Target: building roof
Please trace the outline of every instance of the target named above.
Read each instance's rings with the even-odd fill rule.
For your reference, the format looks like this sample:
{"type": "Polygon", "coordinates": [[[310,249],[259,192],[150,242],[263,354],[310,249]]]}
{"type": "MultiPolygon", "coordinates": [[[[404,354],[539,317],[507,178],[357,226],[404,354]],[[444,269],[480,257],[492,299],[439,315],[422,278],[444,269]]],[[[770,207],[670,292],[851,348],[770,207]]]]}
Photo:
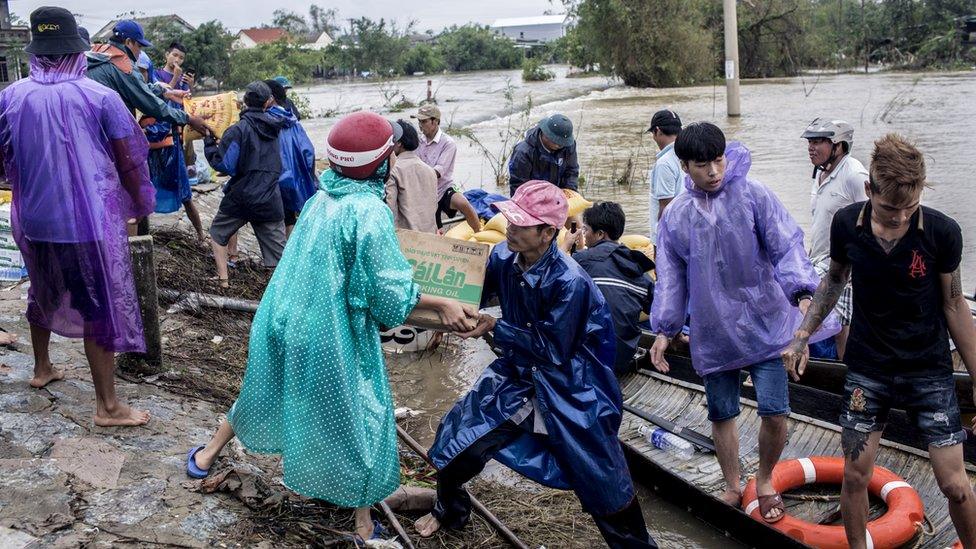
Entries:
{"type": "Polygon", "coordinates": [[[516,27],[529,26],[535,26],[561,24],[565,23],[567,19],[567,14],[561,14],[557,15],[550,15],[530,17],[510,18],[498,19],[492,24],[492,28],[516,27]]]}
{"type": "MultiPolygon", "coordinates": [[[[185,28],[190,31],[196,30],[194,26],[176,14],[163,15],[132,18],[144,28],[148,25],[164,22],[174,23],[185,28]]],[[[94,40],[104,41],[111,37],[113,27],[120,21],[124,19],[122,18],[111,21],[90,37],[94,40]]]]}
{"type": "Polygon", "coordinates": [[[269,28],[256,28],[242,29],[239,34],[243,34],[258,44],[275,42],[275,41],[288,38],[288,33],[283,28],[271,27],[269,28]]]}

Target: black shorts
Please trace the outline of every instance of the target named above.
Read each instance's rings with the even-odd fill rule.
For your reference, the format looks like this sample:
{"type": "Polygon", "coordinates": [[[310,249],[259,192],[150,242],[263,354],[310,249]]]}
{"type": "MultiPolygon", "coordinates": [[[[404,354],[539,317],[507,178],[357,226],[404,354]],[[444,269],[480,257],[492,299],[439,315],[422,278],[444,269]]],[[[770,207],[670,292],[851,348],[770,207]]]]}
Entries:
{"type": "Polygon", "coordinates": [[[107,318],[109,314],[108,294],[104,277],[97,274],[103,270],[103,262],[100,251],[100,242],[66,243],[28,241],[28,254],[33,260],[29,266],[33,299],[40,306],[42,311],[53,311],[60,308],[65,292],[69,296],[70,307],[78,312],[84,321],[93,322],[107,318]]]}
{"type": "Polygon", "coordinates": [[[442,197],[438,200],[437,210],[435,215],[437,228],[439,229],[443,227],[442,214],[446,215],[448,220],[457,216],[458,212],[450,207],[452,196],[458,192],[456,188],[452,186],[446,190],[442,197]]]}
{"type": "Polygon", "coordinates": [[[297,223],[297,219],[299,215],[299,212],[295,212],[285,209],[284,212],[284,223],[286,227],[292,227],[297,223]]]}

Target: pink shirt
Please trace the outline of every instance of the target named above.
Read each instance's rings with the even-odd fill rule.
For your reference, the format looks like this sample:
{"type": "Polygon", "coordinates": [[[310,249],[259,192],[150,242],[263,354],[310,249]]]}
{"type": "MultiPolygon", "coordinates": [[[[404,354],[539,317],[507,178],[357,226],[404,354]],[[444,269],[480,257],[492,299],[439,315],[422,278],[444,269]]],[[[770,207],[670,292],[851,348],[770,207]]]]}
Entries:
{"type": "Polygon", "coordinates": [[[437,188],[437,196],[438,200],[453,184],[453,174],[456,156],[456,144],[452,138],[439,129],[436,135],[429,142],[421,132],[419,146],[416,152],[420,159],[435,170],[439,174],[437,188]]]}

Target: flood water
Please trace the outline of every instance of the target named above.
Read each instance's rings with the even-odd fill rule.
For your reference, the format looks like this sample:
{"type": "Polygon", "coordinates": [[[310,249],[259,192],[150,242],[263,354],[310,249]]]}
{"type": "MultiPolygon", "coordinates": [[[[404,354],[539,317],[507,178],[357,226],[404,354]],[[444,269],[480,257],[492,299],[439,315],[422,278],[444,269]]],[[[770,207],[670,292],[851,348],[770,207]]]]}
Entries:
{"type": "MultiPolygon", "coordinates": [[[[627,215],[627,232],[646,234],[648,225],[648,191],[646,172],[658,150],[645,131],[653,111],[666,107],[678,113],[684,123],[706,119],[720,125],[731,139],[743,141],[754,153],[751,176],[771,187],[804,229],[810,226],[809,199],[811,169],[801,132],[817,116],[845,119],[856,127],[853,155],[867,166],[873,140],[892,131],[910,136],[925,151],[930,187],[922,202],[955,218],[962,228],[965,244],[962,271],[967,294],[976,284],[976,218],[969,209],[976,205],[971,186],[973,153],[972,124],[976,117],[976,73],[825,75],[742,83],[742,118],[726,119],[724,88],[711,86],[656,90],[640,90],[614,85],[603,77],[567,78],[565,69],[557,67],[557,78],[553,82],[522,84],[518,70],[431,76],[445,124],[467,128],[474,139],[460,137],[455,179],[465,187],[508,193],[497,189],[495,175],[522,130],[549,113],[562,112],[575,122],[585,197],[621,202],[627,215]],[[531,98],[532,110],[520,110],[531,98]]],[[[391,358],[389,368],[398,404],[422,411],[430,423],[424,442],[431,442],[438,420],[494,357],[483,342],[453,342],[445,351],[426,356],[400,355],[391,358]]],[[[427,77],[402,79],[384,83],[338,83],[297,90],[309,98],[314,109],[345,112],[369,107],[391,118],[407,117],[411,112],[390,113],[387,105],[393,91],[416,103],[425,96],[427,77]]],[[[662,545],[678,547],[728,547],[734,544],[696,518],[644,491],[641,496],[648,523],[662,545]]],[[[336,118],[332,116],[304,123],[322,157],[326,134],[336,118]]]]}

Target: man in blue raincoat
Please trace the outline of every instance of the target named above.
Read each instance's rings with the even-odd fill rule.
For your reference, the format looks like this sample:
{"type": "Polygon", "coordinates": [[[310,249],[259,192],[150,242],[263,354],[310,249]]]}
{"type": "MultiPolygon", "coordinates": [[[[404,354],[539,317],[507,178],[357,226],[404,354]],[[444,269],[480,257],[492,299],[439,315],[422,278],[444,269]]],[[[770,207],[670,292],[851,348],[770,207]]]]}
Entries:
{"type": "Polygon", "coordinates": [[[615,341],[611,313],[601,293],[580,266],[558,249],[555,235],[567,220],[568,202],[562,190],[546,181],[530,181],[519,187],[511,200],[491,205],[508,219],[507,240],[496,245],[489,260],[482,301],[498,296],[504,318],[498,320],[482,314],[477,327],[461,337],[479,337],[492,330],[495,343],[504,353],[487,368],[472,389],[443,419],[429,454],[438,469],[437,502],[433,512],[415,523],[419,534],[426,538],[442,527],[461,528],[472,512],[469,495],[462,485],[480,472],[491,458],[548,487],[573,490],[595,521],[608,545],[614,548],[657,547],[647,531],[617,434],[621,420],[622,397],[614,374],[615,341]]]}
{"type": "MultiPolygon", "coordinates": [[[[657,335],[652,351],[654,368],[666,373],[669,367],[664,355],[670,339],[680,331],[688,314],[691,319],[691,355],[696,372],[702,376],[718,459],[727,485],[720,499],[737,507],[742,495],[738,435],[735,418],[740,414],[740,370],[748,370],[757,393],[758,413],[762,419],[759,437],[758,501],[763,519],[772,523],[785,517],[784,502],[771,483],[771,475],[786,442],[786,418],[789,413],[788,381],[780,353],[792,339],[819,281],[803,247],[803,233],[782,204],[768,188],[747,176],[752,163],[749,150],[737,142],[727,144],[723,132],[713,124],[700,122],[685,127],[677,138],[674,149],[686,174],[685,193],[679,194],[666,208],[658,227],[656,263],[658,275],[652,309],[652,329],[657,335]]],[[[830,333],[819,333],[816,341],[840,331],[835,318],[830,333]]]]}

